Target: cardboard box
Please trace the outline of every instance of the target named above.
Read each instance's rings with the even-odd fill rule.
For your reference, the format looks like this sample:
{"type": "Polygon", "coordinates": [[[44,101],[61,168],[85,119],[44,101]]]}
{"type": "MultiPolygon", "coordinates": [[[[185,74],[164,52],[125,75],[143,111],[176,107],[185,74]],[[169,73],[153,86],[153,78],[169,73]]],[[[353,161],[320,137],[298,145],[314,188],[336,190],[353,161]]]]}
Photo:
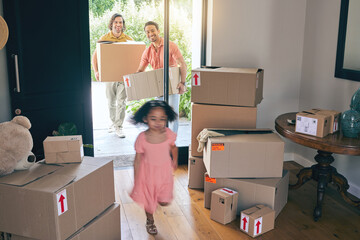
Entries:
{"type": "Polygon", "coordinates": [[[190,155],[189,157],[188,164],[188,187],[192,189],[203,189],[204,187],[204,174],[206,171],[204,163],[202,157],[195,157],[190,155]]]}
{"type": "Polygon", "coordinates": [[[192,88],[191,101],[195,103],[213,104],[222,105],[243,106],[254,107],[262,101],[263,97],[263,76],[264,72],[262,69],[252,68],[230,68],[220,67],[218,68],[198,68],[192,70],[192,88]]]}
{"type": "MultiPolygon", "coordinates": [[[[67,239],[70,240],[94,240],[103,239],[120,240],[121,236],[120,229],[121,229],[120,222],[120,205],[116,203],[114,204],[84,226],[67,239]]],[[[37,240],[35,239],[16,235],[12,235],[8,240],[37,240]]]]}
{"type": "Polygon", "coordinates": [[[328,135],[330,133],[330,129],[334,127],[331,124],[331,116],[329,115],[319,114],[321,113],[315,112],[315,113],[307,111],[303,111],[296,114],[296,119],[295,132],[301,133],[318,137],[324,137],[328,135]]]}
{"type": "Polygon", "coordinates": [[[146,47],[145,43],[139,42],[129,41],[131,42],[124,42],[102,43],[97,43],[97,59],[99,75],[99,80],[102,82],[123,82],[123,76],[126,75],[131,74],[136,72],[138,68],[140,63],[141,57],[146,47]]]}
{"type": "Polygon", "coordinates": [[[275,215],[275,211],[263,205],[257,205],[241,212],[240,223],[240,230],[246,233],[252,237],[256,237],[261,235],[273,229],[274,229],[275,215]]]}
{"type": "Polygon", "coordinates": [[[59,165],[51,164],[37,163],[28,170],[15,172],[9,175],[0,178],[0,190],[1,194],[0,201],[0,231],[31,238],[40,239],[66,239],[107,208],[113,204],[115,200],[114,187],[113,162],[108,160],[97,158],[85,157],[82,163],[66,164],[59,165]]]}
{"type": "Polygon", "coordinates": [[[81,135],[72,135],[70,136],[57,136],[47,137],[43,142],[45,158],[45,163],[67,163],[82,162],[84,155],[83,144],[81,135]]]}
{"type": "Polygon", "coordinates": [[[282,177],[284,154],[284,142],[279,136],[279,135],[268,129],[252,129],[244,130],[224,129],[220,130],[216,129],[209,129],[220,133],[233,134],[222,137],[210,137],[205,145],[203,158],[206,169],[210,177],[215,178],[259,178],[282,177]]]}
{"type": "Polygon", "coordinates": [[[269,207],[275,211],[275,217],[277,217],[287,202],[288,195],[289,175],[288,171],[284,170],[282,178],[254,179],[242,179],[220,178],[210,178],[208,174],[205,172],[204,195],[204,208],[210,208],[211,204],[211,192],[219,188],[227,187],[236,191],[239,193],[237,212],[238,216],[242,210],[249,208],[257,204],[263,204],[269,207]]]}
{"type": "Polygon", "coordinates": [[[221,188],[212,192],[211,199],[211,210],[210,217],[211,219],[220,223],[225,224],[229,223],[236,219],[237,209],[238,193],[235,191],[231,189],[227,188],[221,188]]]}
{"type": "Polygon", "coordinates": [[[330,121],[329,127],[330,125],[329,133],[333,133],[338,131],[339,129],[339,125],[341,112],[336,111],[334,110],[316,109],[310,109],[312,110],[308,110],[308,112],[321,114],[324,115],[330,116],[331,120],[330,121]]]}
{"type": "Polygon", "coordinates": [[[246,107],[224,106],[215,105],[199,104],[194,104],[193,102],[192,107],[191,134],[191,146],[192,156],[197,157],[203,156],[203,152],[197,152],[198,142],[196,138],[201,131],[205,128],[256,128],[257,108],[253,107],[246,107]]]}
{"type": "MultiPolygon", "coordinates": [[[[127,95],[127,100],[138,100],[147,98],[158,97],[163,96],[164,92],[164,69],[157,69],[152,71],[140,72],[124,76],[125,88],[127,95]]],[[[180,81],[180,67],[171,67],[169,70],[169,95],[178,94],[179,90],[178,91],[177,86],[180,81]]]]}

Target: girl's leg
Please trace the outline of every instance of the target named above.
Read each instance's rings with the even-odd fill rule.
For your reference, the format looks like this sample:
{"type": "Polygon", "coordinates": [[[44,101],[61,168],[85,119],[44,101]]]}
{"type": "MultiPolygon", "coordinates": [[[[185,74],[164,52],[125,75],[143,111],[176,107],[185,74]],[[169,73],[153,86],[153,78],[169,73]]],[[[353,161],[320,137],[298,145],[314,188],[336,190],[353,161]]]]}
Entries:
{"type": "Polygon", "coordinates": [[[151,214],[145,211],[147,219],[146,222],[146,229],[148,233],[152,235],[156,235],[158,233],[157,230],[156,225],[155,227],[154,221],[153,214],[151,214]]]}

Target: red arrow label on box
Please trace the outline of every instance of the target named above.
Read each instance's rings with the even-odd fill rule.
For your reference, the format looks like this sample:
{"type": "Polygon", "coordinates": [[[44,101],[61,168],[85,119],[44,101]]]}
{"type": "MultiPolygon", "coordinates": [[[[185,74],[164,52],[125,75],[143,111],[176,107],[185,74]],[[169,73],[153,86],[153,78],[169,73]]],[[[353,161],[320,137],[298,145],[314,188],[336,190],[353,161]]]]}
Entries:
{"type": "Polygon", "coordinates": [[[193,72],[192,75],[192,85],[195,86],[200,86],[200,73],[198,72],[193,72]]]}
{"type": "Polygon", "coordinates": [[[127,87],[131,87],[130,81],[128,76],[124,76],[125,86],[127,87]]]}
{"type": "Polygon", "coordinates": [[[262,217],[261,217],[257,219],[255,219],[254,224],[255,222],[254,231],[254,236],[257,235],[261,234],[262,232],[262,217]]]}
{"type": "Polygon", "coordinates": [[[60,192],[56,194],[57,203],[58,207],[58,214],[59,216],[68,210],[67,199],[66,189],[65,189],[60,192]]]}

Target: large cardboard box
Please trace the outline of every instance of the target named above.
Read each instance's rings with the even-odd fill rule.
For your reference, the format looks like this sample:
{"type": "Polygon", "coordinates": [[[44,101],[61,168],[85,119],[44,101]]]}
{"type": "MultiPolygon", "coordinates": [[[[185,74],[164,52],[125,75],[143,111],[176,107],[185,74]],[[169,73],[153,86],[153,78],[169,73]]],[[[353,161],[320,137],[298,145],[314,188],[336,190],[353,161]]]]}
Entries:
{"type": "Polygon", "coordinates": [[[210,177],[215,178],[261,178],[282,177],[284,154],[284,142],[279,136],[279,135],[268,129],[249,129],[245,130],[223,129],[208,129],[221,133],[230,134],[222,137],[210,137],[205,145],[203,158],[206,169],[210,177]]]}
{"type": "Polygon", "coordinates": [[[40,239],[66,239],[115,202],[114,185],[113,165],[112,161],[98,158],[85,157],[82,163],[64,164],[60,165],[39,163],[34,164],[29,170],[15,172],[9,175],[0,178],[0,231],[31,238],[40,239]]]}
{"type": "Polygon", "coordinates": [[[275,217],[277,217],[287,202],[288,196],[289,175],[288,171],[284,170],[282,178],[254,179],[210,178],[208,174],[205,172],[204,194],[204,208],[210,208],[211,204],[211,192],[219,188],[227,187],[236,191],[239,193],[237,212],[238,216],[242,210],[249,208],[257,204],[263,204],[269,207],[275,211],[275,217]]]}
{"type": "Polygon", "coordinates": [[[326,115],[315,112],[315,113],[307,111],[303,111],[296,114],[296,119],[295,132],[301,133],[318,137],[323,137],[327,136],[330,132],[330,129],[334,127],[331,124],[331,119],[332,119],[330,115],[326,115]]]}
{"type": "MultiPolygon", "coordinates": [[[[138,100],[146,98],[156,97],[163,96],[164,90],[164,69],[157,69],[152,71],[140,72],[124,76],[125,88],[127,95],[127,100],[138,100]]],[[[178,94],[179,90],[178,91],[177,86],[180,81],[180,67],[171,67],[169,70],[169,95],[178,94]]]]}
{"type": "Polygon", "coordinates": [[[201,131],[205,128],[256,128],[257,108],[255,107],[247,107],[225,106],[214,105],[200,104],[192,104],[191,137],[191,148],[192,156],[198,157],[203,156],[203,152],[197,152],[198,142],[196,138],[201,131]]]}
{"type": "Polygon", "coordinates": [[[204,163],[202,157],[195,157],[190,155],[189,157],[188,164],[188,187],[192,189],[203,189],[204,187],[204,174],[206,171],[204,163]]]}
{"type": "Polygon", "coordinates": [[[231,189],[227,188],[221,188],[212,192],[211,199],[211,210],[210,217],[211,219],[220,223],[225,224],[229,223],[236,219],[237,209],[238,193],[235,191],[231,189]]]}
{"type": "Polygon", "coordinates": [[[195,103],[213,104],[222,105],[245,106],[254,107],[262,101],[263,97],[263,76],[264,72],[262,69],[252,68],[230,68],[220,67],[218,68],[198,68],[192,70],[192,88],[191,101],[195,103]]]}
{"type": "Polygon", "coordinates": [[[45,163],[68,163],[81,162],[84,156],[83,144],[81,135],[72,135],[70,136],[55,136],[47,137],[43,142],[45,158],[45,163]]]}
{"type": "MultiPolygon", "coordinates": [[[[121,240],[121,235],[120,228],[121,230],[120,221],[120,204],[115,203],[103,212],[99,215],[93,219],[79,230],[69,237],[68,240],[97,240],[102,239],[117,240],[121,240]]],[[[17,235],[12,235],[8,240],[37,240],[34,238],[30,238],[17,235]]]]}
{"type": "Polygon", "coordinates": [[[335,110],[317,109],[310,109],[312,110],[307,110],[308,112],[321,114],[323,115],[330,116],[331,120],[330,118],[329,130],[329,133],[333,133],[338,131],[339,129],[339,125],[341,112],[335,111],[335,110]]]}
{"type": "Polygon", "coordinates": [[[97,43],[97,59],[99,75],[99,80],[102,82],[123,82],[123,75],[131,74],[136,72],[138,68],[140,63],[141,57],[146,47],[145,43],[131,41],[129,42],[97,43]]]}
{"type": "Polygon", "coordinates": [[[247,209],[241,212],[240,223],[240,230],[241,230],[249,235],[253,237],[256,237],[261,235],[273,229],[274,229],[275,215],[275,211],[263,205],[257,205],[249,209],[247,209]]]}

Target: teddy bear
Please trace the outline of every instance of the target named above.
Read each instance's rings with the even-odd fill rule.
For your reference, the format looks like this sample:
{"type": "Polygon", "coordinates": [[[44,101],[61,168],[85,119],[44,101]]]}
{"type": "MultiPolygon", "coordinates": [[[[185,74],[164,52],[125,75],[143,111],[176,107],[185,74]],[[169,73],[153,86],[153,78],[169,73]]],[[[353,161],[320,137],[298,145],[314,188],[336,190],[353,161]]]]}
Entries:
{"type": "Polygon", "coordinates": [[[31,126],[30,120],[24,116],[15,116],[11,121],[0,123],[0,176],[9,174],[16,170],[24,170],[29,168],[35,163],[36,159],[35,155],[31,151],[33,147],[33,141],[32,136],[29,130],[31,126]]]}

